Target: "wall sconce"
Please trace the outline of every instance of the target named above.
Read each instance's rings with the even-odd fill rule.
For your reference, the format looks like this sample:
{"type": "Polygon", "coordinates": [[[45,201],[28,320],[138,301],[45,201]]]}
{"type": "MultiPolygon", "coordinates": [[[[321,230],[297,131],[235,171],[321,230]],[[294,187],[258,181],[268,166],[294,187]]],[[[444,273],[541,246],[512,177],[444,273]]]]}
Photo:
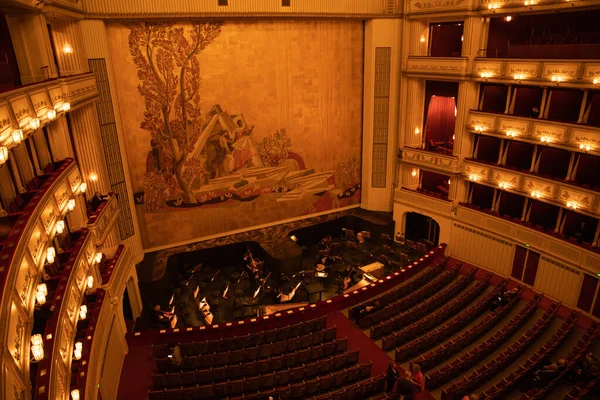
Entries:
{"type": "Polygon", "coordinates": [[[552,75],[551,80],[553,82],[561,83],[564,79],[564,77],[560,75],[552,75]]]}
{"type": "Polygon", "coordinates": [[[40,361],[44,358],[44,354],[43,341],[41,334],[36,334],[31,336],[31,351],[33,356],[36,361],[40,361]]]}
{"type": "Polygon", "coordinates": [[[525,0],[524,3],[525,6],[531,6],[535,5],[535,1],[533,0],[525,0]]]}
{"type": "Polygon", "coordinates": [[[80,394],[78,389],[73,389],[71,392],[71,396],[72,400],[80,400],[80,394]]]}
{"type": "Polygon", "coordinates": [[[70,108],[70,103],[66,102],[67,103],[63,103],[62,107],[61,105],[61,110],[65,112],[69,111],[71,107],[70,108]]]}
{"type": "Polygon", "coordinates": [[[54,120],[56,117],[56,111],[54,110],[49,110],[47,113],[47,119],[50,120],[54,120]]]}
{"type": "Polygon", "coordinates": [[[81,320],[85,320],[87,316],[87,306],[85,305],[81,305],[79,313],[79,317],[81,320]]]}
{"type": "Polygon", "coordinates": [[[12,138],[14,144],[20,144],[23,140],[24,139],[23,130],[21,129],[16,129],[18,130],[13,130],[11,134],[12,138]]]}
{"type": "Polygon", "coordinates": [[[63,233],[65,228],[65,224],[64,220],[61,220],[57,222],[56,227],[56,232],[57,234],[61,234],[63,233]]]}
{"type": "Polygon", "coordinates": [[[79,187],[79,190],[81,194],[84,194],[86,192],[87,188],[87,184],[84,182],[82,182],[79,187]]]}
{"type": "Polygon", "coordinates": [[[29,122],[29,126],[32,130],[36,130],[40,127],[41,123],[39,118],[32,118],[29,122]]]}
{"type": "Polygon", "coordinates": [[[74,199],[70,199],[67,204],[67,208],[69,212],[73,211],[75,207],[75,201],[74,199]]]}
{"type": "Polygon", "coordinates": [[[414,177],[418,176],[417,175],[417,170],[415,169],[414,168],[411,172],[411,176],[414,177]]]}
{"type": "Polygon", "coordinates": [[[511,137],[513,138],[517,136],[517,133],[514,131],[506,131],[506,135],[507,137],[511,137]]]}
{"type": "Polygon", "coordinates": [[[422,35],[420,39],[420,42],[423,43],[426,41],[425,37],[422,35]]]}
{"type": "Polygon", "coordinates": [[[0,165],[5,163],[8,159],[8,149],[4,146],[0,146],[0,165]]]}
{"type": "Polygon", "coordinates": [[[585,144],[581,143],[579,146],[580,150],[586,151],[587,152],[591,150],[591,145],[589,144],[585,144]]]}
{"type": "Polygon", "coordinates": [[[494,10],[495,13],[495,10],[500,6],[496,3],[491,3],[489,4],[488,5],[488,10],[494,10]]]}
{"type": "Polygon", "coordinates": [[[72,47],[68,44],[66,44],[63,48],[63,52],[66,54],[71,54],[73,51],[72,47]]]}
{"type": "Polygon", "coordinates": [[[451,183],[451,179],[449,178],[447,182],[449,186],[451,183]]]}
{"type": "Polygon", "coordinates": [[[480,77],[483,78],[488,79],[486,78],[490,78],[494,75],[490,72],[480,72],[480,77]]]}
{"type": "Polygon", "coordinates": [[[523,80],[527,77],[526,76],[525,74],[514,74],[514,80],[523,80]]]}
{"type": "Polygon", "coordinates": [[[98,177],[96,173],[91,173],[89,177],[90,180],[94,182],[97,181],[98,177]]]}
{"type": "Polygon", "coordinates": [[[574,202],[569,201],[571,202],[567,202],[567,207],[572,209],[575,210],[579,207],[578,206],[577,202],[572,201],[574,202]]]}
{"type": "Polygon", "coordinates": [[[505,189],[505,190],[509,188],[509,187],[508,183],[504,182],[500,182],[499,185],[499,186],[501,189],[505,189]]]}
{"type": "Polygon", "coordinates": [[[95,258],[94,259],[95,263],[99,263],[101,262],[103,257],[103,253],[101,252],[99,252],[95,254],[95,258]]]}
{"type": "Polygon", "coordinates": [[[512,16],[507,16],[504,18],[506,22],[510,22],[512,20],[512,16]]]}
{"type": "Polygon", "coordinates": [[[484,130],[483,126],[477,125],[474,127],[476,132],[482,132],[484,130]]]}
{"type": "Polygon", "coordinates": [[[600,83],[600,78],[594,78],[592,82],[594,86],[599,85],[600,83]]]}
{"type": "Polygon", "coordinates": [[[530,193],[532,198],[537,198],[537,199],[541,198],[541,193],[538,191],[534,191],[530,193]]]}
{"type": "Polygon", "coordinates": [[[36,293],[36,300],[39,305],[42,305],[46,303],[46,297],[48,292],[47,289],[47,285],[44,283],[42,283],[37,286],[36,293]]]}
{"type": "Polygon", "coordinates": [[[542,136],[540,140],[544,145],[544,143],[547,144],[551,143],[552,139],[551,138],[546,136],[542,136]]]}
{"type": "Polygon", "coordinates": [[[91,275],[87,277],[87,287],[90,289],[92,289],[94,284],[94,279],[92,275],[91,275]]]}
{"type": "Polygon", "coordinates": [[[76,360],[80,360],[82,356],[82,343],[80,342],[76,342],[73,354],[73,359],[76,360]]]}
{"type": "Polygon", "coordinates": [[[469,174],[469,179],[474,182],[478,181],[479,180],[479,176],[472,174],[470,176],[469,174]]]}
{"type": "Polygon", "coordinates": [[[414,133],[415,135],[419,135],[421,132],[419,128],[417,128],[419,127],[415,128],[414,133]]]}
{"type": "Polygon", "coordinates": [[[461,42],[465,41],[464,40],[464,35],[461,35],[461,42]]]}
{"type": "Polygon", "coordinates": [[[47,249],[46,256],[47,262],[50,264],[54,263],[56,254],[55,248],[54,247],[50,247],[47,249]]]}

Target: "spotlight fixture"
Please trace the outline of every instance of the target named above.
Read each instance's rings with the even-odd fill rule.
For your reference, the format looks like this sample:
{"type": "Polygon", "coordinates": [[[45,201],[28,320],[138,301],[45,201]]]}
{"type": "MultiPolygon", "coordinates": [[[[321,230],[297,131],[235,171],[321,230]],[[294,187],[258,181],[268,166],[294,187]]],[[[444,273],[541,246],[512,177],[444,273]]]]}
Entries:
{"type": "Polygon", "coordinates": [[[15,129],[17,130],[13,130],[11,134],[13,142],[13,143],[18,145],[19,144],[23,141],[24,138],[23,131],[22,129],[15,129]]]}
{"type": "Polygon", "coordinates": [[[56,111],[54,110],[49,110],[47,113],[47,119],[50,120],[54,120],[56,117],[56,111]]]}
{"type": "Polygon", "coordinates": [[[3,146],[0,146],[0,165],[5,163],[8,159],[8,151],[7,147],[3,146]]]}
{"type": "Polygon", "coordinates": [[[41,334],[36,334],[31,336],[31,351],[35,361],[39,361],[43,359],[44,358],[44,354],[43,341],[41,334]]]}

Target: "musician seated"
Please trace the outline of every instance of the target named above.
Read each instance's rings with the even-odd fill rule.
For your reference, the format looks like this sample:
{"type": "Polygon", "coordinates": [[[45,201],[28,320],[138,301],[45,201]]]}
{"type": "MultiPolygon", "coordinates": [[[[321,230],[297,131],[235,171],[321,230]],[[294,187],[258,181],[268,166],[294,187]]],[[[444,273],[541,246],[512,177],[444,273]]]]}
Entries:
{"type": "Polygon", "coordinates": [[[327,250],[331,244],[332,242],[332,236],[330,235],[328,235],[320,241],[319,246],[319,250],[327,250]]]}
{"type": "Polygon", "coordinates": [[[156,304],[152,312],[151,319],[151,323],[153,327],[157,327],[163,329],[170,328],[171,324],[172,314],[168,312],[161,311],[160,305],[156,304]]]}

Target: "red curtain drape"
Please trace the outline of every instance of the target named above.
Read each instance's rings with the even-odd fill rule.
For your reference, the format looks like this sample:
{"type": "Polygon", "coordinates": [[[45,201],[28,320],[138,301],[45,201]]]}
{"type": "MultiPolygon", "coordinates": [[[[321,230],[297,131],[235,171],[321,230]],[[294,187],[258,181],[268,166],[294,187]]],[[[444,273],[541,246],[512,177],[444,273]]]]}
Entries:
{"type": "Polygon", "coordinates": [[[452,141],[452,137],[454,133],[456,115],[455,117],[456,105],[455,97],[432,96],[427,113],[425,129],[427,142],[431,139],[436,142],[447,142],[452,141]]]}

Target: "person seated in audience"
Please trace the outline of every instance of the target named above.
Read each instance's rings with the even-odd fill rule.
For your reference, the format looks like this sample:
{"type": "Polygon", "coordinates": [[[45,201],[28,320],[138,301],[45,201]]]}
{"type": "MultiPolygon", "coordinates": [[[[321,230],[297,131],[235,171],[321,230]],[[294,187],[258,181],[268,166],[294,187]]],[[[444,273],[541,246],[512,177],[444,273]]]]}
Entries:
{"type": "Polygon", "coordinates": [[[529,116],[531,118],[538,118],[540,113],[540,111],[538,107],[537,106],[533,106],[529,116]]]}
{"type": "Polygon", "coordinates": [[[538,388],[546,386],[549,382],[558,376],[566,366],[566,360],[561,359],[556,363],[552,363],[545,366],[539,370],[534,373],[533,380],[533,385],[538,388]]]}
{"type": "Polygon", "coordinates": [[[152,311],[151,319],[151,323],[153,327],[158,327],[162,329],[170,328],[170,313],[162,311],[160,305],[157,304],[152,311]]]}
{"type": "Polygon", "coordinates": [[[577,362],[575,367],[572,371],[568,378],[568,380],[574,383],[581,381],[587,382],[600,375],[600,367],[596,358],[591,351],[589,352],[577,362]]]}
{"type": "Polygon", "coordinates": [[[101,205],[102,201],[108,198],[109,196],[102,195],[100,191],[96,191],[93,196],[91,200],[91,203],[92,211],[96,211],[99,206],[101,205]]]}
{"type": "Polygon", "coordinates": [[[386,393],[387,393],[391,392],[394,388],[394,386],[399,375],[398,368],[397,370],[395,362],[391,361],[390,361],[388,365],[387,371],[386,374],[386,390],[385,388],[386,393]]]}
{"type": "Polygon", "coordinates": [[[424,376],[420,369],[420,365],[414,364],[412,370],[412,375],[411,382],[413,383],[414,391],[415,393],[419,393],[425,390],[425,381],[424,376]]]}
{"type": "Polygon", "coordinates": [[[182,362],[182,358],[181,353],[179,346],[174,346],[170,355],[168,356],[173,364],[173,365],[178,366],[180,366],[182,362]]]}
{"type": "Polygon", "coordinates": [[[509,290],[504,293],[503,299],[505,304],[507,304],[512,300],[517,297],[518,293],[518,288],[515,287],[515,288],[509,290]]]}
{"type": "Polygon", "coordinates": [[[468,395],[466,395],[460,400],[479,400],[479,396],[476,394],[472,394],[468,395]]]}
{"type": "Polygon", "coordinates": [[[376,300],[373,304],[367,305],[363,308],[360,311],[360,317],[365,316],[377,310],[380,306],[380,301],[378,300],[376,300]]]}
{"type": "Polygon", "coordinates": [[[501,290],[496,297],[492,302],[490,306],[490,311],[494,311],[499,307],[505,304],[505,293],[507,293],[503,290],[501,290]]]}
{"type": "Polygon", "coordinates": [[[409,371],[406,371],[404,375],[398,378],[396,382],[393,394],[397,395],[397,398],[405,400],[414,400],[414,391],[413,384],[411,380],[413,374],[409,371]]]}

